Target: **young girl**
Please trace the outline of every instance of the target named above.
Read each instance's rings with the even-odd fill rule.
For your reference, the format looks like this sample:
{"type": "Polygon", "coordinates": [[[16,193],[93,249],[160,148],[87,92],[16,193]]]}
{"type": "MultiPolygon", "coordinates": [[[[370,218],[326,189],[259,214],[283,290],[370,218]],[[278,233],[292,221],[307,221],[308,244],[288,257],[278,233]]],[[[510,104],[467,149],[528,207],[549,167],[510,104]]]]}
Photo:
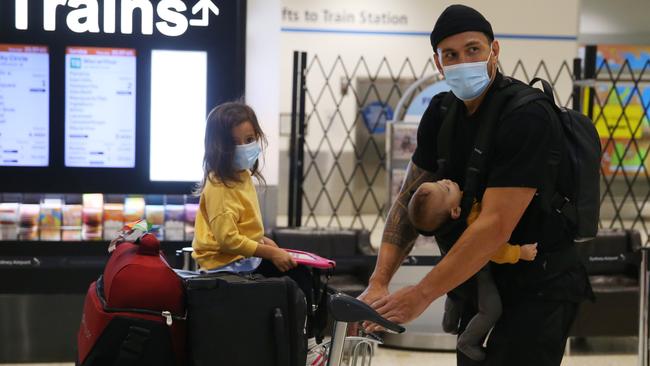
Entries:
{"type": "Polygon", "coordinates": [[[270,239],[265,237],[256,191],[252,179],[254,175],[263,183],[264,179],[260,173],[258,158],[266,141],[255,114],[249,106],[241,103],[232,102],[219,105],[210,112],[207,119],[204,144],[205,150],[203,164],[204,176],[200,186],[200,208],[195,221],[195,234],[192,246],[194,250],[193,255],[200,269],[209,270],[218,268],[240,259],[254,256],[270,260],[282,273],[297,266],[296,262],[287,252],[281,249],[270,239]]]}

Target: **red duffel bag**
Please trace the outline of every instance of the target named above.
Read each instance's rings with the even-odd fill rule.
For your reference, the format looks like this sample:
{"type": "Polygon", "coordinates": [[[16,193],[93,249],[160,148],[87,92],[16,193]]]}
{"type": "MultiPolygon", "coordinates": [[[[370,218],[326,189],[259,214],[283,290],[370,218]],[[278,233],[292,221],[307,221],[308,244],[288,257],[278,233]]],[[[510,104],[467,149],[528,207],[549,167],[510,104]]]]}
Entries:
{"type": "Polygon", "coordinates": [[[86,366],[140,365],[145,366],[181,366],[185,364],[186,356],[185,348],[186,332],[184,289],[182,281],[171,268],[160,251],[160,243],[154,235],[144,232],[140,237],[130,242],[118,242],[105,268],[102,276],[90,285],[85,301],[78,337],[78,352],[77,365],[86,366]]]}

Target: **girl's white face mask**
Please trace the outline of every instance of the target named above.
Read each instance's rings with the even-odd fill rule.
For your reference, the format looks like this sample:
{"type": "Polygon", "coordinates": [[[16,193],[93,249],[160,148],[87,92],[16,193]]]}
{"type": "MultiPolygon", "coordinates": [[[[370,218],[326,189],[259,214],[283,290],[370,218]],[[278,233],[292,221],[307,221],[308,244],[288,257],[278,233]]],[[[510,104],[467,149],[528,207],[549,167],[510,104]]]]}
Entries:
{"type": "Polygon", "coordinates": [[[261,152],[261,148],[258,142],[256,141],[251,143],[243,145],[237,145],[235,148],[233,165],[236,170],[248,170],[252,169],[259,156],[261,152]]]}

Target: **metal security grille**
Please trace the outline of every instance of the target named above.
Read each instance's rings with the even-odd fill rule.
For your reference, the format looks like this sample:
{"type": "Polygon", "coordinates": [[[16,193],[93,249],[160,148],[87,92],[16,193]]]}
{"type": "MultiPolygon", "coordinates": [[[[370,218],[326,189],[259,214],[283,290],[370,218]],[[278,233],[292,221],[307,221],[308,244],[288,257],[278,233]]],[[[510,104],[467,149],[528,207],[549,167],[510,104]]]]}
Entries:
{"type": "Polygon", "coordinates": [[[650,127],[648,113],[650,106],[650,59],[635,59],[634,57],[616,58],[597,57],[595,64],[595,70],[585,98],[585,111],[592,119],[600,134],[603,153],[601,175],[602,179],[601,190],[601,223],[602,227],[635,229],[645,234],[646,244],[650,243],[648,236],[650,232],[650,182],[648,154],[650,150],[650,127]]]}
{"type": "Polygon", "coordinates": [[[299,65],[293,68],[304,79],[293,84],[299,88],[303,85],[303,89],[294,93],[294,105],[297,110],[293,120],[298,122],[296,139],[304,138],[304,148],[291,154],[296,157],[304,151],[304,161],[296,164],[303,174],[297,173],[290,181],[290,190],[289,219],[289,225],[346,228],[362,228],[374,231],[382,229],[387,208],[387,181],[385,165],[386,154],[384,129],[386,121],[392,119],[392,110],[410,84],[423,76],[434,73],[435,67],[432,60],[428,60],[422,65],[416,66],[408,57],[392,65],[386,57],[378,63],[368,61],[364,56],[350,63],[339,56],[331,62],[325,62],[318,55],[308,58],[304,53],[293,58],[302,62],[302,71],[299,65]],[[303,134],[299,132],[300,118],[304,118],[303,134]],[[364,114],[364,108],[374,110],[371,114],[364,114]],[[299,107],[303,102],[305,106],[302,112],[299,107]],[[305,94],[300,101],[300,91],[305,94]]]}
{"type": "MultiPolygon", "coordinates": [[[[294,101],[292,115],[292,169],[289,191],[289,224],[295,226],[346,228],[364,228],[374,233],[373,238],[379,238],[389,208],[386,165],[385,135],[383,129],[386,120],[392,119],[392,112],[405,90],[415,81],[436,72],[433,60],[416,61],[408,58],[372,60],[362,57],[351,61],[339,56],[332,60],[296,52],[294,56],[294,101]]],[[[603,58],[596,67],[596,47],[587,47],[585,60],[577,59],[551,67],[544,61],[527,65],[521,60],[507,68],[500,67],[503,73],[527,82],[538,76],[553,84],[557,104],[590,113],[601,134],[603,151],[610,165],[603,164],[601,227],[635,228],[647,234],[650,191],[650,176],[647,169],[648,139],[649,131],[647,113],[650,103],[650,91],[643,97],[643,87],[650,77],[649,65],[631,67],[628,63],[613,65],[603,58]],[[627,139],[618,138],[623,129],[630,135],[627,139]],[[639,163],[634,169],[628,165],[630,158],[639,163]],[[614,104],[620,108],[617,116],[612,108],[614,104]],[[631,104],[636,114],[630,118],[631,104]],[[622,86],[628,87],[629,91],[621,91],[622,86]]]]}

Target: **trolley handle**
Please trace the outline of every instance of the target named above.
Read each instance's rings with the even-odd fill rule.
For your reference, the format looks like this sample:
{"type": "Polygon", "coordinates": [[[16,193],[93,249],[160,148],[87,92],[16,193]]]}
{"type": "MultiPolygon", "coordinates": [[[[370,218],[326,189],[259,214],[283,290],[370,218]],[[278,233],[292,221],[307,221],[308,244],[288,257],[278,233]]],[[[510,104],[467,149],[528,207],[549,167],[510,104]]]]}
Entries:
{"type": "Polygon", "coordinates": [[[331,294],[329,300],[330,312],[335,320],[337,321],[349,323],[354,322],[369,321],[377,324],[383,327],[390,332],[399,333],[405,332],[405,328],[384,318],[371,307],[365,303],[351,296],[340,293],[331,294]]]}

